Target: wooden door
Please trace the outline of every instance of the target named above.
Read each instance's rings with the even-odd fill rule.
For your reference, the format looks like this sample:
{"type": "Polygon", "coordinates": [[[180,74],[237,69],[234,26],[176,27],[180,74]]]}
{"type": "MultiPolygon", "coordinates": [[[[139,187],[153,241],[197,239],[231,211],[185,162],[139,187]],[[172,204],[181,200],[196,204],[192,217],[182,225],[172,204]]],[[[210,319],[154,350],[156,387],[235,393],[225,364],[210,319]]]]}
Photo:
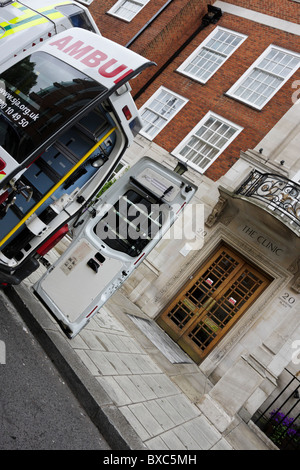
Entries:
{"type": "Polygon", "coordinates": [[[242,257],[226,246],[221,246],[208,261],[204,264],[193,278],[181,291],[166,309],[161,314],[157,322],[198,364],[213,348],[270,283],[270,279],[263,273],[251,265],[242,257]]]}

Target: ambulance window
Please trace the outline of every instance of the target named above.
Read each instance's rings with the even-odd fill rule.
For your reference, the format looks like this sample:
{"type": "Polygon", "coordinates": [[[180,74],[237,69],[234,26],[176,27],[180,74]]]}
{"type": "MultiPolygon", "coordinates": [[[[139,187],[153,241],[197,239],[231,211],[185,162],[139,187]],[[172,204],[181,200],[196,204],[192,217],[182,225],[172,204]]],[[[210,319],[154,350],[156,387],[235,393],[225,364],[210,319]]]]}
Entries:
{"type": "Polygon", "coordinates": [[[152,239],[156,236],[162,225],[162,213],[159,204],[153,203],[133,190],[130,190],[124,194],[114,206],[110,208],[105,215],[94,228],[95,234],[111,248],[117,251],[125,253],[132,257],[138,256],[152,239]]]}
{"type": "Polygon", "coordinates": [[[81,111],[93,100],[103,94],[107,90],[103,86],[78,70],[50,55],[43,52],[37,52],[12,66],[0,75],[0,144],[18,163],[22,163],[49,138],[53,137],[56,133],[61,131],[68,122],[81,111]]]}
{"type": "Polygon", "coordinates": [[[60,11],[63,15],[67,16],[74,27],[78,27],[84,29],[95,32],[95,30],[90,21],[85,11],[81,8],[75,5],[69,4],[71,5],[66,5],[56,6],[55,8],[60,11]]]}

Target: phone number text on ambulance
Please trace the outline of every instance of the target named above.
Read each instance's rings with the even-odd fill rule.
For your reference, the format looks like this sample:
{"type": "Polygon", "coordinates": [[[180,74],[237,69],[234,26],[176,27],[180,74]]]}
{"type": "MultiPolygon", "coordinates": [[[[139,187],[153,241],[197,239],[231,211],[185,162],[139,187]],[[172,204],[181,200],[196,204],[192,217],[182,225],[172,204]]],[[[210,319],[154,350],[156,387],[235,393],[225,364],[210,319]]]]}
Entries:
{"type": "Polygon", "coordinates": [[[31,111],[28,107],[21,103],[20,100],[14,97],[4,89],[0,87],[0,94],[3,95],[6,99],[6,101],[4,99],[0,97],[0,109],[5,112],[6,115],[9,116],[22,127],[26,127],[29,123],[29,119],[35,121],[39,118],[39,113],[35,113],[31,111]],[[10,106],[6,103],[7,99],[11,104],[13,106],[10,106]]]}

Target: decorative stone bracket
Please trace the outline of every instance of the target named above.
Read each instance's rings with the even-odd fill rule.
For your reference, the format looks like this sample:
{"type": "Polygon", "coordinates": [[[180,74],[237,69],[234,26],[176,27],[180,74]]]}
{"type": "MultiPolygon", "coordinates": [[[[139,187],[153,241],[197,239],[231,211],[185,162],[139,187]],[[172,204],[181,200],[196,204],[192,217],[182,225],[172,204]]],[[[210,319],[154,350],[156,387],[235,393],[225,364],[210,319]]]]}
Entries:
{"type": "Polygon", "coordinates": [[[208,227],[212,227],[217,221],[219,219],[225,208],[227,203],[227,199],[222,196],[219,196],[218,202],[216,204],[213,209],[211,213],[208,217],[205,223],[206,226],[208,227]]]}

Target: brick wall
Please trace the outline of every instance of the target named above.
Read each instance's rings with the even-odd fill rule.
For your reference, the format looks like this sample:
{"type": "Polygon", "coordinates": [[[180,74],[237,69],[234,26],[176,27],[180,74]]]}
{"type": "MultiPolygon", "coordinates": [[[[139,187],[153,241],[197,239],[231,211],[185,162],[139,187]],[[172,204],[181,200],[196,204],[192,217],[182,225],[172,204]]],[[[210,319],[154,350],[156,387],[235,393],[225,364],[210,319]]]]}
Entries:
{"type": "Polygon", "coordinates": [[[187,2],[181,2],[176,0],[159,16],[152,26],[147,29],[135,42],[130,48],[145,57],[152,60],[157,64],[157,68],[153,67],[146,72],[139,76],[137,80],[133,83],[133,93],[139,90],[148,80],[172,55],[185,41],[190,36],[191,32],[196,30],[200,26],[202,17],[207,13],[207,2],[202,0],[191,0],[187,2]]]}
{"type": "MultiPolygon", "coordinates": [[[[117,0],[107,0],[104,2],[100,0],[94,0],[89,9],[101,32],[105,36],[123,45],[127,44],[138,32],[167,2],[167,0],[151,0],[129,23],[107,13],[117,2],[117,0]]],[[[144,48],[146,43],[151,41],[157,34],[161,33],[164,28],[168,29],[168,24],[174,24],[174,19],[181,10],[192,8],[195,15],[198,15],[202,10],[206,9],[206,5],[214,0],[173,0],[171,3],[159,17],[152,26],[148,28],[146,33],[137,47],[135,43],[134,51],[140,52],[144,48]]],[[[181,24],[177,24],[183,31],[188,25],[181,24]]],[[[192,19],[189,16],[189,21],[192,19]]]]}
{"type": "Polygon", "coordinates": [[[256,11],[288,21],[300,24],[299,23],[300,19],[300,4],[295,1],[291,0],[281,0],[269,1],[263,0],[224,0],[228,3],[256,11]]]}
{"type": "MultiPolygon", "coordinates": [[[[159,68],[188,37],[191,31],[193,31],[200,25],[201,19],[207,11],[207,4],[213,0],[173,0],[169,6],[156,18],[134,42],[130,47],[130,49],[155,62],[159,68]]],[[[103,35],[125,46],[157,12],[166,4],[167,0],[160,0],[150,1],[136,16],[132,21],[128,23],[105,13],[117,2],[109,0],[104,6],[99,1],[95,0],[89,9],[103,35]]],[[[157,67],[152,67],[141,74],[132,84],[134,93],[139,90],[156,71],[157,67]]]]}

